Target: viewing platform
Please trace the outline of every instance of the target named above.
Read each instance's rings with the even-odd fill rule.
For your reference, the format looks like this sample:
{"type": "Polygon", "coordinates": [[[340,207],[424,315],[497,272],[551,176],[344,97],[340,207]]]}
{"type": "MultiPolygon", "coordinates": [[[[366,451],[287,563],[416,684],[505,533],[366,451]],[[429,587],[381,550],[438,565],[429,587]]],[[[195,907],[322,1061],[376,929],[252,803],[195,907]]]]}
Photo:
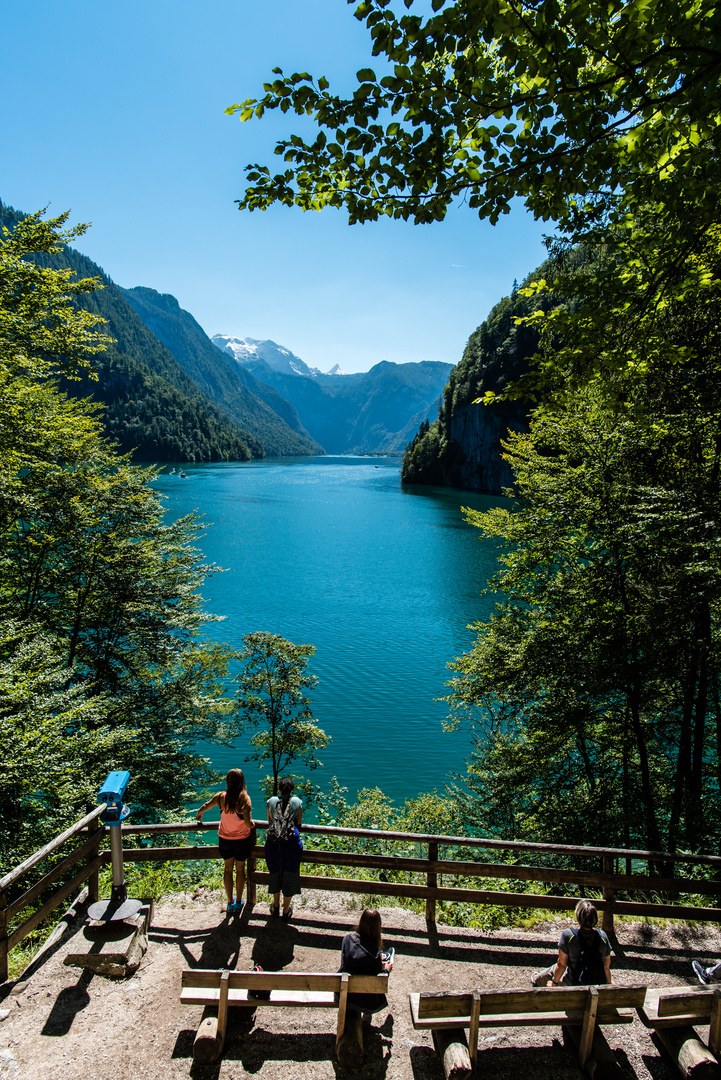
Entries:
{"type": "MultiPolygon", "coordinates": [[[[238,1080],[245,1076],[260,1080],[330,1080],[353,1075],[363,1080],[443,1080],[443,1070],[429,1031],[415,1031],[411,1019],[408,993],[475,988],[529,989],[531,972],[549,964],[566,918],[529,929],[500,929],[492,933],[440,924],[430,928],[423,916],[400,908],[382,908],[384,940],[396,949],[395,967],[389,981],[388,1008],[364,1027],[365,1063],[355,1072],[341,1069],[335,1059],[335,1013],[330,1010],[263,1008],[254,1013],[232,1008],[222,1058],[210,1066],[193,1065],[193,1042],[200,1017],[199,1007],[180,1005],[181,972],[187,968],[225,968],[249,971],[257,962],[266,970],[334,972],[339,968],[341,937],[355,926],[360,912],[360,897],[325,890],[304,893],[289,924],[270,916],[266,901],[227,918],[224,895],[201,890],[156,902],[146,953],[136,973],[128,979],[109,979],[63,964],[84,921],[85,906],[80,904],[65,936],[37,960],[17,982],[4,985],[0,1013],[10,1010],[0,1025],[0,1075],[3,1079],[64,1080],[187,1080],[238,1080]]],[[[690,960],[721,956],[721,934],[716,926],[652,925],[621,922],[613,962],[614,982],[627,986],[643,983],[651,987],[694,985],[690,960]]],[[[482,1029],[479,1044],[479,1072],[490,1080],[528,1077],[581,1078],[575,1046],[564,1046],[561,1027],[482,1029]]],[[[604,1031],[627,1080],[673,1080],[679,1073],[638,1017],[633,1023],[604,1031]]]]}
{"type": "Polygon", "coordinates": [[[123,864],[218,860],[211,823],[127,824],[121,795],[128,774],[111,773],[100,804],[0,880],[0,1080],[102,1080],[179,1077],[314,1080],[352,1075],[368,1080],[468,1080],[477,1054],[476,1073],[491,1077],[580,1077],[580,1060],[593,1080],[666,1080],[679,1074],[697,1080],[720,1077],[721,1027],[721,990],[698,988],[691,964],[721,959],[719,856],[601,848],[312,825],[303,826],[302,895],[289,922],[269,913],[262,841],[266,822],[257,822],[258,839],[248,859],[248,901],[240,913],[227,914],[225,895],[202,886],[149,903],[127,899],[123,864]],[[613,945],[613,990],[531,990],[531,975],[555,960],[560,930],[569,925],[579,894],[593,900],[613,945]],[[362,907],[405,902],[416,907],[381,907],[384,943],[397,951],[388,987],[388,1007],[369,1023],[346,1009],[347,982],[336,979],[343,936],[356,927],[362,907]],[[13,981],[6,978],[9,951],[70,902],[71,907],[23,973],[13,981]],[[466,925],[487,905],[524,912],[527,928],[452,926],[454,904],[462,905],[466,925]],[[99,899],[99,872],[112,867],[111,900],[99,899]],[[253,1006],[244,987],[271,990],[271,1000],[253,1006]],[[648,990],[656,991],[649,1013],[643,1006],[648,990]],[[159,834],[172,842],[155,847],[159,834]]]}

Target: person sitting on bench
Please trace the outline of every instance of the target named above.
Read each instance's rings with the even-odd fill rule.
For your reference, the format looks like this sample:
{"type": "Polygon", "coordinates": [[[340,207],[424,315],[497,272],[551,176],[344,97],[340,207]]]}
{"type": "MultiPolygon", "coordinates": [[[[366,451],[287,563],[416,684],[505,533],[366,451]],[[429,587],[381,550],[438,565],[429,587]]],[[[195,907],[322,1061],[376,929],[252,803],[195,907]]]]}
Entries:
{"type": "MultiPolygon", "coordinates": [[[[384,952],[381,931],[381,917],[376,909],[365,909],[361,914],[356,931],[345,935],[342,943],[340,972],[346,972],[353,975],[376,975],[392,971],[394,954],[394,949],[390,948],[384,952]]],[[[364,994],[348,993],[348,1007],[367,1015],[378,1012],[387,1006],[386,994],[364,994]]]]}
{"type": "Polygon", "coordinates": [[[612,983],[610,970],[611,960],[611,946],[605,932],[596,928],[598,917],[596,907],[589,900],[580,900],[575,909],[575,913],[578,923],[578,929],[563,929],[558,945],[558,961],[547,969],[534,973],[531,980],[534,987],[566,985],[599,985],[612,983]]]}
{"type": "Polygon", "coordinates": [[[713,983],[721,982],[721,962],[711,966],[705,966],[695,959],[692,963],[693,970],[701,984],[706,985],[713,983]]]}

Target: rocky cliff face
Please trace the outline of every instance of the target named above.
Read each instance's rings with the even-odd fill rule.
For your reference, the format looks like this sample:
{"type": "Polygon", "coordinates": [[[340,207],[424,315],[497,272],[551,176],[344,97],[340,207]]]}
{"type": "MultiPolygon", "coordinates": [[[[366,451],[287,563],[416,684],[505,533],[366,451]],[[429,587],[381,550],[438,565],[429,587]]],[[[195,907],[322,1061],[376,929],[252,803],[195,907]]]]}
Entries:
{"type": "Polygon", "coordinates": [[[522,431],[527,427],[526,410],[508,405],[489,406],[469,404],[458,407],[451,415],[448,427],[448,438],[452,448],[457,447],[457,451],[448,455],[442,466],[443,485],[476,492],[500,495],[504,488],[512,487],[512,475],[509,466],[501,457],[501,441],[506,439],[509,431],[522,431]]]}
{"type": "MultiPolygon", "coordinates": [[[[517,325],[516,320],[530,313],[537,300],[523,296],[515,290],[512,295],[501,300],[469,339],[461,362],[451,371],[437,420],[432,425],[423,424],[406,450],[401,473],[403,482],[447,486],[496,495],[512,485],[511,471],[502,457],[502,442],[510,432],[527,428],[528,404],[503,402],[488,406],[473,403],[488,391],[499,392],[527,371],[529,360],[539,348],[536,331],[524,325],[517,325]]],[[[548,269],[545,264],[530,277],[540,276],[548,269]]]]}

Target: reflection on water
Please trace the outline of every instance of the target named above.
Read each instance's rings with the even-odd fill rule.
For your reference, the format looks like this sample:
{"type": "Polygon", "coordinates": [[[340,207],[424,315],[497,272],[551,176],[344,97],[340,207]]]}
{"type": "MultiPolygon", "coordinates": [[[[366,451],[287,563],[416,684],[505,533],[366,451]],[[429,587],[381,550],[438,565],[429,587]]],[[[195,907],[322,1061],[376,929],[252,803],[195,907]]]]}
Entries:
{"type": "MultiPolygon", "coordinates": [[[[209,610],[227,617],[209,628],[215,638],[239,647],[242,634],[263,629],[317,647],[310,670],[320,679],[312,695],[316,718],[333,740],[322,756],[324,766],[314,777],[323,786],[332,774],[354,794],[359,788],[378,786],[396,800],[441,786],[451,771],[462,770],[468,747],[467,735],[441,732],[446,705],[436,700],[444,694],[448,660],[470,647],[473,636],[466,626],[485,617],[492,600],[479,595],[495,566],[495,546],[462,520],[461,507],[487,508],[502,500],[442,489],[400,485],[398,459],[328,457],[268,460],[241,464],[186,466],[187,480],[164,473],[157,482],[173,517],[197,508],[211,525],[199,543],[207,557],[228,570],[205,583],[204,594],[209,610]]],[[[237,751],[210,746],[206,751],[220,770],[243,763],[244,747],[239,743],[237,751]]],[[[258,801],[255,767],[248,769],[253,797],[258,801]]]]}

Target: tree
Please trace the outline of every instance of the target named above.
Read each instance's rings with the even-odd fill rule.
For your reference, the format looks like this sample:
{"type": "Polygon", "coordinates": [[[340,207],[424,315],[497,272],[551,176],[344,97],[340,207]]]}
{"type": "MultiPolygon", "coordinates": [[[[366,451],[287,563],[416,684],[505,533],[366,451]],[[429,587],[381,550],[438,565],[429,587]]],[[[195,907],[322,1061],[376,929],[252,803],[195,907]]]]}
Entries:
{"type": "Polygon", "coordinates": [[[149,817],[184,802],[209,775],[208,762],[194,750],[200,740],[217,737],[218,722],[231,706],[221,694],[230,651],[203,639],[202,630],[211,617],[204,612],[198,588],[213,570],[191,545],[201,526],[192,515],[168,525],[164,520],[162,503],[150,485],[155,471],[132,468],[101,435],[97,407],[59,393],[54,376],[73,378],[88,368],[94,353],[106,343],[99,318],[76,308],[75,299],[98,284],[90,279],[74,281],[70,272],[35,264],[34,258],[60,249],[78,230],[64,231],[66,215],[47,221],[36,214],[17,223],[0,244],[0,724],[9,758],[0,791],[4,821],[26,822],[3,834],[3,857],[20,858],[61,822],[85,809],[85,801],[113,766],[131,770],[135,810],[149,817]]]}
{"type": "Polygon", "coordinates": [[[388,0],[362,0],[353,13],[369,30],[381,73],[365,67],[356,74],[358,86],[351,95],[332,94],[328,81],[303,72],[285,76],[279,67],[262,97],[228,107],[244,121],[273,109],[310,117],[320,130],[312,141],[295,134],[278,142],[275,149],[287,167],[273,175],[267,166],[251,165],[241,208],[264,209],[275,202],[318,211],[326,206],[345,207],[351,222],[375,220],[382,215],[425,222],[442,219],[450,203],[460,198],[493,222],[520,196],[537,217],[566,222],[572,227],[613,209],[618,218],[637,205],[693,208],[693,222],[717,221],[721,138],[721,10],[713,0],[655,0],[640,4],[600,0],[433,0],[433,16],[395,15],[388,0]]]}
{"type": "MultiPolygon", "coordinates": [[[[526,398],[532,402],[530,434],[509,437],[508,456],[521,502],[513,513],[493,512],[473,520],[510,546],[505,569],[494,584],[508,599],[483,627],[473,652],[457,661],[453,703],[463,710],[480,708],[486,730],[470,765],[475,805],[490,823],[514,833],[634,839],[653,847],[697,846],[715,835],[721,736],[718,681],[720,413],[718,408],[721,187],[721,10],[715,3],[525,0],[432,0],[433,16],[394,15],[388,0],[363,0],[354,13],[369,28],[380,70],[361,69],[352,95],[332,94],[327,79],[276,71],[262,98],[231,107],[244,121],[276,109],[310,118],[319,130],[313,139],[294,134],[275,145],[284,168],[250,165],[241,209],[263,209],[276,202],[308,209],[344,207],[353,223],[385,215],[420,222],[438,221],[458,198],[495,223],[519,196],[536,217],[558,224],[548,274],[519,292],[537,302],[518,328],[539,333],[533,368],[506,387],[477,387],[483,401],[526,398]]],[[[418,440],[413,453],[428,474],[445,441],[441,420],[418,440]]]]}
{"type": "Polygon", "coordinates": [[[480,632],[472,652],[455,661],[452,700],[457,716],[476,716],[483,729],[469,767],[470,802],[487,826],[507,833],[647,846],[655,850],[698,847],[715,841],[719,824],[717,809],[721,770],[721,711],[719,704],[721,585],[720,500],[721,418],[717,390],[721,377],[721,229],[709,229],[703,249],[671,274],[658,275],[656,224],[639,222],[636,230],[596,260],[591,273],[566,278],[564,285],[581,304],[574,314],[563,308],[531,315],[547,342],[546,403],[536,409],[530,433],[510,436],[506,448],[520,502],[512,509],[468,514],[487,535],[501,537],[508,549],[495,584],[505,600],[480,632]]]}
{"type": "MultiPolygon", "coordinates": [[[[238,678],[239,686],[234,702],[239,732],[247,726],[261,729],[250,740],[253,751],[247,760],[270,764],[273,773],[264,780],[269,794],[278,795],[278,779],[293,761],[302,761],[311,771],[321,764],[316,757],[316,751],[326,746],[331,740],[318,726],[312,715],[311,702],[304,692],[316,685],[317,679],[306,671],[308,660],[316,653],[312,645],[296,645],[276,634],[257,632],[245,635],[240,659],[244,666],[238,678]]],[[[308,798],[312,796],[312,786],[306,781],[303,788],[308,798]]]]}

